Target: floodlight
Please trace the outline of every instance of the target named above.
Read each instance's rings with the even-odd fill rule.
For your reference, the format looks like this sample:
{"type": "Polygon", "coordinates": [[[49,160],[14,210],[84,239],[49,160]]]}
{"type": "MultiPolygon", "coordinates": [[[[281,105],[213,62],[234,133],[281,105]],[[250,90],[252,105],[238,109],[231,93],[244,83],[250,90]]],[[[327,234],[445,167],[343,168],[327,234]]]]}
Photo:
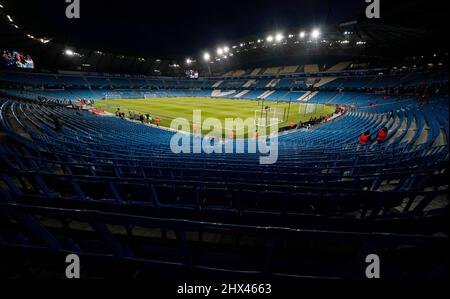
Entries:
{"type": "Polygon", "coordinates": [[[281,33],[277,33],[275,37],[276,42],[281,42],[284,38],[284,37],[281,33]]]}
{"type": "Polygon", "coordinates": [[[186,59],[186,64],[188,64],[188,65],[192,63],[192,60],[189,58],[186,59]]]}
{"type": "Polygon", "coordinates": [[[209,53],[207,52],[205,52],[203,56],[203,57],[205,61],[209,61],[211,57],[209,53]]]}
{"type": "Polygon", "coordinates": [[[222,48],[218,48],[217,50],[217,54],[220,56],[223,55],[223,51],[224,52],[222,48]]]}
{"type": "Polygon", "coordinates": [[[274,39],[272,35],[270,35],[265,39],[269,42],[272,42],[274,39]]]}
{"type": "Polygon", "coordinates": [[[65,49],[65,54],[69,56],[73,56],[75,54],[72,50],[68,49],[66,51],[65,49]]]}
{"type": "Polygon", "coordinates": [[[318,29],[314,29],[311,33],[311,37],[314,39],[318,39],[319,38],[321,34],[319,30],[318,29]]]}
{"type": "Polygon", "coordinates": [[[299,36],[301,37],[299,38],[303,38],[301,39],[305,38],[306,34],[305,30],[304,32],[303,30],[302,32],[300,32],[299,36]]]}

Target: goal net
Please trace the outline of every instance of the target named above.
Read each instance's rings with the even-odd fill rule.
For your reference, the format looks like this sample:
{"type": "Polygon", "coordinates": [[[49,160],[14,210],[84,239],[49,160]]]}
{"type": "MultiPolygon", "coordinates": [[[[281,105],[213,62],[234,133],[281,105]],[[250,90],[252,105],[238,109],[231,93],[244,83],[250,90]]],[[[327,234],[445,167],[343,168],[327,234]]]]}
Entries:
{"type": "Polygon", "coordinates": [[[316,108],[317,108],[316,104],[308,103],[303,103],[299,105],[299,114],[304,114],[302,115],[310,114],[316,112],[316,108]]]}
{"type": "Polygon", "coordinates": [[[144,98],[147,99],[151,99],[158,98],[157,94],[155,93],[148,92],[144,93],[144,98]]]}
{"type": "Polygon", "coordinates": [[[265,109],[265,108],[257,110],[256,109],[254,113],[254,117],[255,125],[258,127],[268,127],[280,124],[286,120],[286,113],[285,108],[271,107],[267,109],[265,109]]]}
{"type": "Polygon", "coordinates": [[[115,99],[121,99],[122,97],[123,96],[119,93],[105,93],[105,98],[106,100],[115,99]]]}

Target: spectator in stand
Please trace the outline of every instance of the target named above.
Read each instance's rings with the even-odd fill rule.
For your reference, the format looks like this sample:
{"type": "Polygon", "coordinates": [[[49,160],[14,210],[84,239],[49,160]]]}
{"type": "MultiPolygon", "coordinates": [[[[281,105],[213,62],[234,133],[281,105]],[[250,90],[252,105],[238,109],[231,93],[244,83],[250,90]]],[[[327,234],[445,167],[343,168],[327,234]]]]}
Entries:
{"type": "Polygon", "coordinates": [[[365,145],[369,143],[370,141],[371,143],[371,136],[370,131],[365,131],[367,132],[364,132],[361,136],[359,140],[359,144],[361,145],[365,145]]]}
{"type": "Polygon", "coordinates": [[[120,108],[117,108],[116,113],[115,111],[115,115],[116,117],[120,117],[121,113],[120,108]]]}
{"type": "Polygon", "coordinates": [[[387,137],[388,133],[388,129],[385,127],[381,129],[378,133],[376,139],[377,142],[378,140],[378,143],[384,143],[384,142],[387,137]]]}
{"type": "Polygon", "coordinates": [[[61,124],[59,120],[55,115],[51,115],[50,118],[52,119],[54,126],[54,131],[59,133],[61,130],[61,124]]]}
{"type": "Polygon", "coordinates": [[[335,112],[337,114],[341,111],[341,107],[337,104],[336,103],[335,112]]]}
{"type": "Polygon", "coordinates": [[[144,123],[144,119],[145,119],[143,114],[140,114],[139,116],[139,120],[140,120],[143,125],[144,123]]]}
{"type": "Polygon", "coordinates": [[[417,94],[418,98],[418,106],[421,107],[424,103],[424,101],[426,101],[428,105],[429,101],[429,93],[426,87],[424,82],[421,82],[420,86],[419,86],[417,94]]]}
{"type": "Polygon", "coordinates": [[[423,95],[423,100],[427,106],[428,105],[429,105],[430,94],[427,88],[425,88],[423,95]]]}

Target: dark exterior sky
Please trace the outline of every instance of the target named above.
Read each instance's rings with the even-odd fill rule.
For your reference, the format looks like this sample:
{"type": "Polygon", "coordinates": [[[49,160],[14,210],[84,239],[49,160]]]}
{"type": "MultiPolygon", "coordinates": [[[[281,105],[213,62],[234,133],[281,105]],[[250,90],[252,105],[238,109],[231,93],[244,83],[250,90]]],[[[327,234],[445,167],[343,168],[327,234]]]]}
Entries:
{"type": "Polygon", "coordinates": [[[208,1],[198,0],[190,1],[110,0],[81,0],[81,20],[70,20],[65,17],[66,0],[41,0],[37,1],[1,0],[0,1],[9,11],[19,25],[36,35],[54,37],[69,45],[101,50],[111,50],[128,54],[144,54],[148,56],[184,56],[197,54],[203,50],[225,42],[256,34],[289,28],[298,28],[304,26],[308,29],[315,25],[335,24],[356,19],[361,11],[365,0],[238,0],[208,1]]]}

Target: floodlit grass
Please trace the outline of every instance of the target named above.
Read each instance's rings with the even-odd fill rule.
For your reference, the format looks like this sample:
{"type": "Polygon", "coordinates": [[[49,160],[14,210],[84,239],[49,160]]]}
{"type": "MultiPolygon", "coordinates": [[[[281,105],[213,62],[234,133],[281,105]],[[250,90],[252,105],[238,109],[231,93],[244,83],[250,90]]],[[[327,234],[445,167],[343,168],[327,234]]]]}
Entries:
{"type": "MultiPolygon", "coordinates": [[[[186,118],[192,126],[193,110],[197,109],[201,110],[202,120],[211,117],[219,119],[225,128],[225,118],[240,118],[244,120],[248,118],[254,119],[256,110],[260,111],[264,106],[268,106],[272,108],[282,108],[278,111],[285,109],[286,121],[282,123],[278,127],[288,126],[291,122],[307,121],[312,117],[318,117],[322,115],[333,113],[335,108],[331,106],[315,105],[312,110],[312,113],[305,114],[306,104],[300,103],[291,103],[290,108],[288,103],[265,102],[263,107],[260,101],[223,99],[213,98],[192,98],[166,98],[144,99],[132,99],[100,100],[96,101],[94,107],[113,113],[119,108],[128,116],[130,112],[145,114],[149,113],[154,120],[157,116],[160,120],[160,126],[167,127],[171,127],[172,120],[179,118],[186,118]]],[[[210,131],[202,131],[203,135],[210,131]]]]}

